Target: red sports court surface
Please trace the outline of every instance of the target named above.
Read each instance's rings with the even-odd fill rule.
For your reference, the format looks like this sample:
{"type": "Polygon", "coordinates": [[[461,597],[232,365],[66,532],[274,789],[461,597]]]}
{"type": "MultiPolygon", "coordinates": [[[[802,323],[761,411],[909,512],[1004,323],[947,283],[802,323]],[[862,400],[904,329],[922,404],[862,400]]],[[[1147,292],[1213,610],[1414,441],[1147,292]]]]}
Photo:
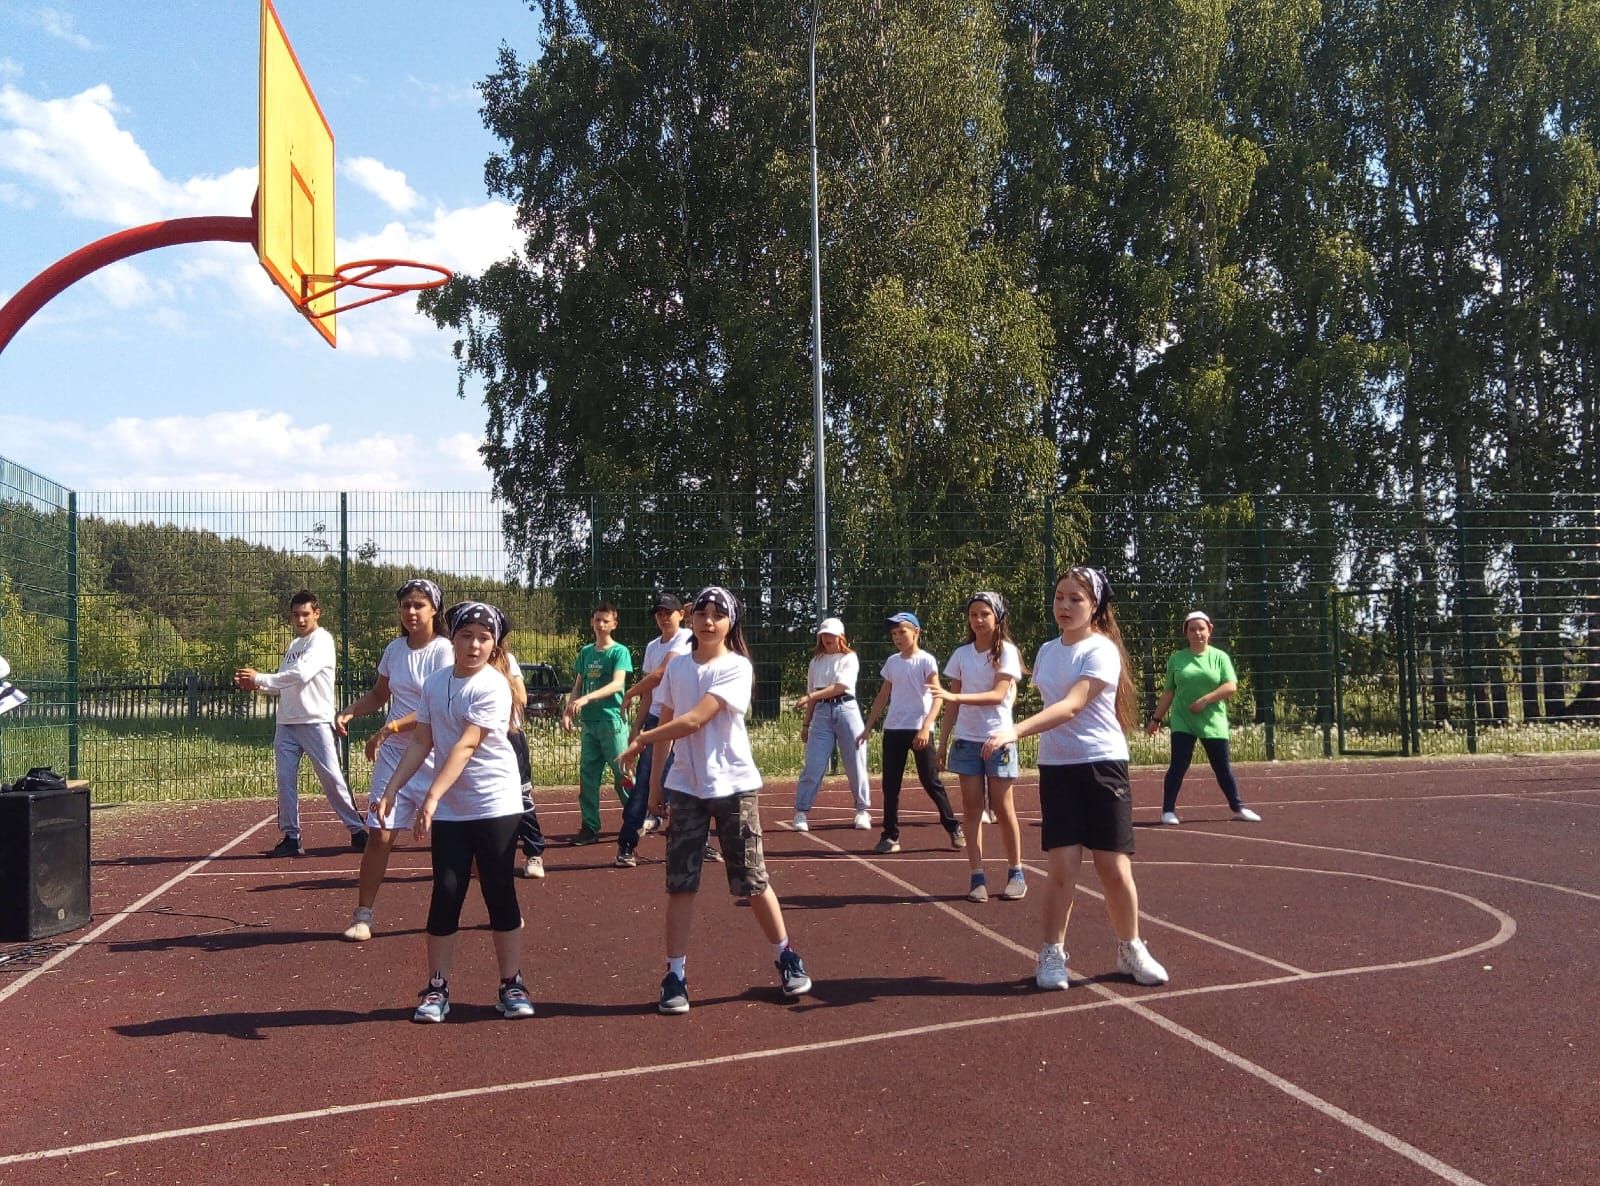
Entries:
{"type": "MultiPolygon", "coordinates": [[[[1550,758],[1243,767],[1242,784],[1264,823],[1233,823],[1203,767],[1189,774],[1178,828],[1140,827],[1136,868],[1149,944],[1173,975],[1166,988],[1142,988],[1115,974],[1113,944],[1092,872],[1081,886],[1069,939],[1074,987],[1046,994],[1031,985],[1038,936],[1036,787],[1018,785],[1035,895],[1022,902],[965,903],[966,873],[912,781],[901,855],[871,856],[877,833],[852,830],[843,786],[830,782],[808,836],[788,831],[788,787],[764,795],[773,880],[816,987],[796,1004],[781,998],[767,944],[709,865],[688,967],[692,1013],[659,1017],[663,843],[646,838],[639,869],[611,869],[612,846],[563,847],[577,820],[570,793],[542,796],[549,878],[519,883],[527,918],[525,970],[539,1015],[511,1023],[494,1013],[494,969],[480,900],[471,897],[446,1024],[408,1023],[425,972],[420,933],[429,887],[425,852],[398,851],[371,943],[343,943],[357,861],[328,812],[311,814],[306,859],[274,862],[257,855],[275,840],[270,803],[132,806],[95,813],[94,923],[52,950],[0,949],[0,1182],[303,1182],[972,1182],[980,1180],[1570,1184],[1600,1181],[1600,1060],[1595,1043],[1600,755],[1550,758]]],[[[1137,821],[1151,825],[1159,812],[1159,770],[1136,773],[1137,821]]]]}

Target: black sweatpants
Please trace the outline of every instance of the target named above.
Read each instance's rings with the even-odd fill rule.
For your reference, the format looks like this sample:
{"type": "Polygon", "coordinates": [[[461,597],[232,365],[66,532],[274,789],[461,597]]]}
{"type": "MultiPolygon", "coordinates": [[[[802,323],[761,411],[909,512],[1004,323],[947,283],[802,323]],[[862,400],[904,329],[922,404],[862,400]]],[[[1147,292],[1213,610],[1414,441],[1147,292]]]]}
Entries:
{"type": "Polygon", "coordinates": [[[1178,795],[1186,773],[1191,763],[1197,740],[1203,747],[1216,779],[1232,810],[1241,810],[1242,803],[1230,763],[1228,738],[1199,738],[1186,732],[1172,731],[1171,736],[1171,760],[1164,779],[1163,794],[1163,812],[1175,813],[1178,795]]]}
{"type": "Polygon", "coordinates": [[[920,750],[915,750],[912,744],[919,731],[912,729],[884,729],[883,734],[883,763],[882,788],[884,809],[882,835],[893,840],[899,840],[899,799],[907,755],[914,755],[919,780],[924,790],[935,805],[941,825],[953,835],[960,826],[954,814],[946,791],[937,773],[934,762],[934,748],[932,743],[920,750]]]}

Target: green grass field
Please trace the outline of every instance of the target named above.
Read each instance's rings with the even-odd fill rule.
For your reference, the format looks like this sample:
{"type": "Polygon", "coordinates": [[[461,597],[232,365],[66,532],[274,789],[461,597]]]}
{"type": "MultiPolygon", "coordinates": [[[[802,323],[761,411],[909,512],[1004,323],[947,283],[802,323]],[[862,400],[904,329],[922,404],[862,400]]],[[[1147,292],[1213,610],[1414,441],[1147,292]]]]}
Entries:
{"type": "MultiPolygon", "coordinates": [[[[270,722],[176,730],[169,724],[84,726],[79,737],[79,774],[90,780],[97,803],[270,797],[274,792],[270,722]]],[[[1477,752],[1485,754],[1543,753],[1600,749],[1600,727],[1590,724],[1542,723],[1530,726],[1480,727],[1477,752]]],[[[10,779],[35,766],[67,767],[68,735],[64,725],[0,730],[0,769],[10,779]]],[[[799,774],[803,761],[799,714],[785,712],[778,718],[753,724],[750,731],[758,766],[772,780],[792,779],[799,774]]],[[[529,737],[536,782],[541,788],[577,784],[578,739],[561,731],[554,721],[536,721],[530,726],[529,737]]],[[[1275,753],[1279,760],[1314,760],[1324,757],[1324,736],[1320,727],[1278,728],[1275,753]]],[[[1399,753],[1398,734],[1345,730],[1346,757],[1399,753]]],[[[1231,751],[1239,762],[1260,761],[1267,757],[1264,727],[1246,724],[1233,730],[1231,751]]],[[[1420,737],[1425,756],[1465,755],[1468,751],[1465,732],[1426,728],[1420,737]]],[[[1139,732],[1130,742],[1134,765],[1165,765],[1169,753],[1166,734],[1150,738],[1139,732]]],[[[350,775],[357,790],[367,787],[371,774],[358,737],[350,749],[350,775]]],[[[1036,762],[1036,742],[1030,738],[1021,744],[1021,764],[1027,769],[1036,762]]],[[[878,775],[880,750],[876,736],[869,748],[869,768],[878,775]]],[[[302,791],[318,791],[312,775],[302,768],[302,791]]]]}

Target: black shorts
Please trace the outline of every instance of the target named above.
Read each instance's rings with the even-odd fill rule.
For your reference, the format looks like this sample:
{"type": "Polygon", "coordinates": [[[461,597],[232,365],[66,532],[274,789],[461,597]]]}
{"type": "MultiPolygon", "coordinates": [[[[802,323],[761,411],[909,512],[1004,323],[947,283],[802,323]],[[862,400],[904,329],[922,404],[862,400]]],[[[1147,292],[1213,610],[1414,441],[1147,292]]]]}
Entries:
{"type": "Polygon", "coordinates": [[[1132,805],[1127,761],[1119,760],[1065,765],[1040,765],[1040,801],[1042,817],[1042,846],[1044,850],[1077,845],[1098,851],[1133,854],[1132,805]]]}

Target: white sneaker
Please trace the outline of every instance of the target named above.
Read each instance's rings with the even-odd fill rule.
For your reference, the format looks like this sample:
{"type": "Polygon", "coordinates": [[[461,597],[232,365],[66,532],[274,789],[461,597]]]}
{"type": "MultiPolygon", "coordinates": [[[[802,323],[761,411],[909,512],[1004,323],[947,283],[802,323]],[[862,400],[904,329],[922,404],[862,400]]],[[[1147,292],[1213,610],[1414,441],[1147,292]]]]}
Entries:
{"type": "Polygon", "coordinates": [[[530,856],[520,871],[523,877],[533,879],[543,879],[546,875],[542,856],[530,856]]]}
{"type": "Polygon", "coordinates": [[[997,823],[997,817],[992,809],[986,808],[982,813],[981,822],[985,824],[993,824],[997,823]]]}
{"type": "Polygon", "coordinates": [[[870,812],[866,810],[860,810],[855,813],[853,825],[856,830],[870,830],[872,826],[872,822],[870,812]]]}
{"type": "Polygon", "coordinates": [[[1067,954],[1061,945],[1051,944],[1041,949],[1038,958],[1035,981],[1038,988],[1064,990],[1070,988],[1070,981],[1067,969],[1067,954]]]}
{"type": "Polygon", "coordinates": [[[641,827],[641,833],[648,834],[663,831],[665,822],[661,816],[648,813],[641,827]]]}
{"type": "Polygon", "coordinates": [[[358,907],[355,911],[350,925],[343,933],[343,939],[355,942],[364,942],[371,939],[372,935],[371,923],[374,917],[372,909],[367,907],[358,907]]]}
{"type": "Polygon", "coordinates": [[[1261,822],[1261,816],[1257,813],[1247,807],[1242,807],[1233,813],[1233,819],[1244,822],[1261,822]]]}
{"type": "Polygon", "coordinates": [[[806,812],[797,811],[794,815],[792,823],[794,830],[801,832],[809,832],[809,826],[806,812]]]}
{"type": "Polygon", "coordinates": [[[1175,826],[1181,823],[1180,819],[1175,812],[1163,812],[1160,821],[1162,825],[1175,826]]]}
{"type": "Polygon", "coordinates": [[[1166,984],[1169,978],[1166,969],[1155,960],[1141,939],[1118,942],[1116,967],[1119,972],[1130,975],[1139,984],[1149,986],[1166,984]]]}

